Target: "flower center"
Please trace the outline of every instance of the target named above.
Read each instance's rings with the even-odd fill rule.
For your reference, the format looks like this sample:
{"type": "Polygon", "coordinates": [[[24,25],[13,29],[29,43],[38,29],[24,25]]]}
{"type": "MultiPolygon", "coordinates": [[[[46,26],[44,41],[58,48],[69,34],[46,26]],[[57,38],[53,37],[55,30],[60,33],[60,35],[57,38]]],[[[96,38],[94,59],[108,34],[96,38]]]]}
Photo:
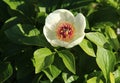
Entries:
{"type": "Polygon", "coordinates": [[[63,41],[69,42],[73,37],[74,35],[74,30],[75,32],[73,25],[71,23],[65,22],[60,23],[57,27],[57,30],[56,31],[58,39],[62,40],[63,41]]]}

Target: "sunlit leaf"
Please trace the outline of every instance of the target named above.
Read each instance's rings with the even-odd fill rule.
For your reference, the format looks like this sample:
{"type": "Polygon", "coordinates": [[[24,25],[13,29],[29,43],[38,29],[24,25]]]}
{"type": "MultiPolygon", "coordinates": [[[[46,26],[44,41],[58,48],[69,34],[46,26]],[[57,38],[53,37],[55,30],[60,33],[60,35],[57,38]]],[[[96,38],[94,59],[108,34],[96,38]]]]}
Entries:
{"type": "Polygon", "coordinates": [[[113,73],[110,72],[110,81],[111,83],[115,83],[115,78],[113,74],[113,73]]]}
{"type": "Polygon", "coordinates": [[[19,1],[15,0],[14,1],[10,0],[2,0],[5,2],[12,8],[10,9],[15,9],[13,10],[17,9],[18,6],[24,3],[24,1],[20,0],[19,1]]]}
{"type": "Polygon", "coordinates": [[[99,81],[97,78],[98,77],[94,77],[90,78],[88,81],[87,79],[87,83],[102,83],[104,82],[100,79],[99,81]]]}
{"type": "Polygon", "coordinates": [[[72,75],[70,76],[66,73],[62,73],[62,77],[64,81],[64,83],[71,83],[78,79],[78,76],[76,75],[72,75]]]}
{"type": "Polygon", "coordinates": [[[52,65],[50,65],[47,69],[43,70],[43,71],[50,80],[51,82],[61,73],[61,69],[60,71],[56,66],[52,65]]]}
{"type": "Polygon", "coordinates": [[[103,34],[98,32],[88,32],[90,33],[86,33],[86,36],[87,38],[98,46],[100,46],[106,48],[110,48],[109,43],[103,34]]]}
{"type": "Polygon", "coordinates": [[[82,49],[89,55],[93,57],[96,57],[95,54],[93,47],[90,41],[89,41],[85,39],[79,44],[82,49]]]}
{"type": "Polygon", "coordinates": [[[42,48],[40,49],[39,49],[34,52],[34,56],[33,63],[35,67],[35,73],[39,73],[40,72],[44,69],[48,67],[50,65],[51,65],[54,59],[54,57],[51,51],[47,48],[42,48]]]}
{"type": "Polygon", "coordinates": [[[115,83],[120,83],[120,65],[114,73],[115,81],[115,83]]]}
{"type": "Polygon", "coordinates": [[[101,46],[105,46],[104,45],[107,41],[104,36],[104,35],[98,32],[88,32],[90,33],[86,33],[86,37],[90,40],[97,45],[101,46]]]}
{"type": "Polygon", "coordinates": [[[7,63],[0,63],[0,83],[4,83],[13,73],[13,69],[11,65],[12,64],[5,62],[7,63]]]}
{"type": "Polygon", "coordinates": [[[98,65],[102,71],[106,80],[106,82],[110,79],[109,76],[110,76],[110,72],[113,71],[116,59],[115,60],[115,56],[113,52],[109,50],[103,48],[99,46],[98,47],[97,52],[97,56],[96,61],[98,65]]]}
{"type": "Polygon", "coordinates": [[[40,12],[46,12],[46,8],[44,7],[39,7],[40,12]]]}
{"type": "Polygon", "coordinates": [[[59,51],[58,54],[62,59],[64,63],[68,70],[75,74],[76,72],[75,64],[75,60],[74,56],[71,52],[66,50],[61,50],[63,51],[59,51]]]}
{"type": "Polygon", "coordinates": [[[106,34],[108,35],[109,39],[108,39],[110,43],[115,50],[118,50],[120,47],[119,40],[118,42],[117,35],[116,36],[115,32],[111,27],[107,26],[106,29],[106,34]]]}

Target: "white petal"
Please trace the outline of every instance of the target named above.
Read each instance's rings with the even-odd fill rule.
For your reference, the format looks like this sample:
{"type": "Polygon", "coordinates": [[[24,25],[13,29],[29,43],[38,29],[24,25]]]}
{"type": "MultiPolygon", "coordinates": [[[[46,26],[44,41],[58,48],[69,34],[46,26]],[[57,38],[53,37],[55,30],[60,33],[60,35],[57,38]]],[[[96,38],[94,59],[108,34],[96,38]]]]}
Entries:
{"type": "Polygon", "coordinates": [[[83,33],[84,31],[86,26],[86,22],[85,18],[82,13],[79,13],[75,18],[75,23],[74,24],[76,32],[84,34],[83,33]]]}
{"type": "Polygon", "coordinates": [[[55,29],[57,25],[60,21],[65,21],[69,22],[74,23],[74,16],[70,11],[63,9],[59,9],[55,11],[54,12],[49,14],[46,19],[45,26],[47,26],[49,29],[54,30],[55,30],[55,29]]]}
{"type": "Polygon", "coordinates": [[[56,33],[48,28],[49,27],[44,26],[43,31],[44,34],[49,43],[51,43],[52,40],[56,39],[56,33]]]}
{"type": "Polygon", "coordinates": [[[59,14],[52,13],[48,15],[45,22],[45,26],[46,26],[51,30],[55,30],[57,25],[60,21],[62,19],[59,14]]]}
{"type": "Polygon", "coordinates": [[[58,13],[62,18],[62,21],[66,21],[72,23],[74,23],[74,16],[69,10],[63,9],[59,9],[55,11],[54,12],[54,13],[58,13]]]}
{"type": "Polygon", "coordinates": [[[83,39],[85,35],[85,33],[83,34],[77,38],[73,39],[75,40],[71,42],[66,48],[71,48],[79,44],[80,44],[83,39]]]}
{"type": "Polygon", "coordinates": [[[69,45],[69,43],[67,42],[62,41],[57,39],[56,39],[52,41],[52,45],[55,46],[65,47],[69,45]]]}

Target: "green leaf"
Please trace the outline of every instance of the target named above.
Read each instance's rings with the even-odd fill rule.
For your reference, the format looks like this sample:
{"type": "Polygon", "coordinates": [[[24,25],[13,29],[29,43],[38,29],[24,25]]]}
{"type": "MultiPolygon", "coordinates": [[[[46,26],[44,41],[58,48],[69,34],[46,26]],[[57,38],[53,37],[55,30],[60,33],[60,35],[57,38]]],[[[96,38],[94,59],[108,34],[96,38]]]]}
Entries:
{"type": "Polygon", "coordinates": [[[108,26],[114,26],[114,24],[109,21],[105,22],[103,21],[99,23],[96,23],[92,28],[93,31],[100,31],[105,29],[107,25],[108,26]]]}
{"type": "Polygon", "coordinates": [[[114,68],[115,63],[116,61],[114,53],[111,51],[98,46],[97,52],[97,56],[96,61],[99,67],[102,71],[106,80],[106,82],[109,81],[110,77],[109,79],[110,73],[111,72],[112,72],[114,68]]]}
{"type": "Polygon", "coordinates": [[[13,70],[11,64],[6,62],[7,63],[0,63],[0,83],[2,83],[6,81],[13,73],[13,70]]]}
{"type": "Polygon", "coordinates": [[[16,10],[18,6],[22,5],[22,4],[25,2],[20,0],[18,1],[14,0],[16,1],[6,0],[2,0],[5,2],[11,7],[9,8],[16,10]]]}
{"type": "Polygon", "coordinates": [[[22,25],[20,24],[18,24],[6,30],[5,33],[9,39],[15,43],[20,44],[32,45],[41,46],[50,46],[48,45],[47,44],[43,36],[44,35],[40,35],[40,31],[38,29],[31,25],[26,24],[22,25]]]}
{"type": "Polygon", "coordinates": [[[9,29],[9,28],[14,26],[14,25],[18,24],[19,20],[18,22],[18,17],[14,16],[16,17],[12,17],[5,21],[4,25],[3,26],[4,29],[9,29]]]}
{"type": "Polygon", "coordinates": [[[110,27],[108,26],[104,29],[106,29],[106,34],[108,35],[109,39],[108,39],[110,43],[115,50],[118,50],[120,47],[119,40],[118,42],[117,36],[113,29],[110,27]]]}
{"type": "MultiPolygon", "coordinates": [[[[12,17],[5,21],[4,26],[3,24],[3,28],[6,29],[4,30],[9,29],[13,27],[19,23],[26,23],[24,19],[26,18],[23,19],[23,17],[17,18],[19,17],[15,16],[13,17],[12,17]]],[[[27,22],[28,22],[28,21],[27,20],[27,22]]]]}
{"type": "Polygon", "coordinates": [[[89,41],[85,39],[79,44],[82,49],[89,55],[93,57],[96,57],[95,54],[93,47],[90,41],[89,41]]]}
{"type": "Polygon", "coordinates": [[[39,7],[40,12],[46,12],[46,8],[44,7],[39,7]]]}
{"type": "Polygon", "coordinates": [[[74,56],[70,51],[66,50],[61,50],[63,51],[59,51],[58,54],[62,59],[64,63],[68,70],[75,74],[76,70],[75,65],[75,60],[74,56]]]}
{"type": "Polygon", "coordinates": [[[110,83],[115,83],[115,78],[113,74],[113,73],[110,72],[110,83]]]}
{"type": "Polygon", "coordinates": [[[107,40],[103,34],[98,32],[88,32],[90,33],[86,33],[86,36],[87,38],[98,46],[105,47],[106,48],[110,48],[109,44],[107,40]]]}
{"type": "Polygon", "coordinates": [[[109,6],[114,6],[112,7],[117,8],[119,4],[117,3],[120,3],[116,0],[106,0],[108,1],[104,0],[96,0],[99,2],[105,3],[111,5],[109,6]]]}
{"type": "Polygon", "coordinates": [[[41,77],[42,79],[43,74],[39,74],[41,75],[37,74],[34,78],[32,82],[33,83],[40,83],[41,77]]]}
{"type": "MultiPolygon", "coordinates": [[[[108,6],[105,6],[104,7],[103,6],[97,9],[98,10],[89,15],[88,19],[91,22],[91,25],[99,24],[99,23],[106,23],[106,22],[109,22],[111,27],[111,23],[112,25],[116,25],[119,20],[118,18],[119,18],[119,15],[117,15],[116,10],[113,7],[110,7],[110,6],[109,7],[108,6]]],[[[108,0],[106,0],[108,2],[108,0]]],[[[105,1],[105,0],[104,0],[105,1]]],[[[103,5],[103,4],[102,4],[103,5]]],[[[97,7],[97,6],[96,6],[97,7]]],[[[104,26],[104,25],[103,25],[104,26]]]]}
{"type": "Polygon", "coordinates": [[[0,18],[1,22],[3,22],[7,20],[10,16],[8,12],[8,5],[2,0],[0,2],[0,18]]]}
{"type": "Polygon", "coordinates": [[[35,73],[39,73],[40,72],[44,69],[51,65],[53,63],[54,57],[52,52],[47,48],[43,48],[36,50],[34,53],[34,58],[33,63],[35,67],[35,73]]]}
{"type": "MultiPolygon", "coordinates": [[[[24,16],[25,14],[28,18],[26,19],[30,20],[31,18],[34,19],[34,17],[35,17],[37,12],[39,12],[37,4],[36,5],[36,7],[34,1],[33,0],[29,0],[28,2],[28,0],[24,0],[23,4],[22,4],[16,8],[19,10],[20,10],[20,12],[24,13],[24,16]]],[[[37,1],[35,2],[37,3],[37,1]]]]}
{"type": "Polygon", "coordinates": [[[50,80],[52,83],[53,81],[61,72],[61,70],[59,70],[56,66],[52,65],[50,65],[47,69],[43,70],[43,71],[50,80]]]}
{"type": "Polygon", "coordinates": [[[114,73],[115,79],[115,83],[120,83],[120,65],[114,73]]]}
{"type": "Polygon", "coordinates": [[[100,79],[99,81],[97,78],[98,77],[94,77],[90,78],[88,81],[87,79],[87,83],[102,83],[104,82],[100,79]]]}
{"type": "Polygon", "coordinates": [[[77,77],[79,76],[73,75],[72,75],[68,77],[68,74],[66,73],[62,73],[62,77],[64,81],[64,83],[71,83],[79,78],[77,77]]]}

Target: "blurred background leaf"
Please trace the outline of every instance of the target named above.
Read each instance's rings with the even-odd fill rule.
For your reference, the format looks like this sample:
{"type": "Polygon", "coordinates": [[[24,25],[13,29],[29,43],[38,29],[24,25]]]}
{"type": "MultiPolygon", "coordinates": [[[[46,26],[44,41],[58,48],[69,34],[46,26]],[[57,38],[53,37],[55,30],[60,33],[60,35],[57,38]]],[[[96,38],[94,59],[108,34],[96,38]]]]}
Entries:
{"type": "Polygon", "coordinates": [[[0,82],[2,83],[6,81],[13,73],[13,70],[11,64],[8,62],[3,62],[5,63],[0,63],[0,74],[1,72],[0,77],[0,82]]]}

